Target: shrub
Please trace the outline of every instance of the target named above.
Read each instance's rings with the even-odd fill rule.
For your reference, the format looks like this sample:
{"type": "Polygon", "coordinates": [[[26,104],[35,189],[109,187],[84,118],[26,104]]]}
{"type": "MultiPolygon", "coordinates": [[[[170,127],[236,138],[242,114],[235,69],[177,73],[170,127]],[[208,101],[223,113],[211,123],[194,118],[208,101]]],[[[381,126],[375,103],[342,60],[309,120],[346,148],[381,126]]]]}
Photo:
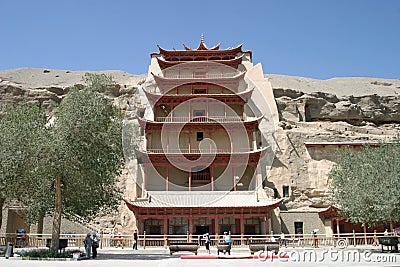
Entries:
{"type": "Polygon", "coordinates": [[[25,252],[21,253],[21,256],[25,257],[36,258],[72,258],[72,254],[78,252],[83,256],[83,253],[79,250],[66,250],[65,252],[59,253],[56,251],[54,251],[46,249],[40,249],[42,250],[37,250],[23,251],[25,252]]]}

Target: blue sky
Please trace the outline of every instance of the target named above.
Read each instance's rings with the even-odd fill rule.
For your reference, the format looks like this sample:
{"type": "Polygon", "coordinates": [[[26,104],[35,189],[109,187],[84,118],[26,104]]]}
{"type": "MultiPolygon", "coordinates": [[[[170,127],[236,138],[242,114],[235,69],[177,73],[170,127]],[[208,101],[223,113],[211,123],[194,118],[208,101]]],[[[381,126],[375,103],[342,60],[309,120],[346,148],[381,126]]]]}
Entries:
{"type": "Polygon", "coordinates": [[[400,79],[400,0],[343,0],[241,1],[209,0],[193,1],[189,0],[175,1],[86,0],[57,1],[53,0],[0,0],[0,70],[24,67],[35,67],[70,70],[96,70],[117,69],[136,74],[146,73],[150,60],[149,53],[157,51],[157,44],[167,49],[182,49],[183,43],[193,47],[198,46],[202,32],[209,47],[221,41],[221,48],[234,47],[243,42],[244,49],[253,51],[253,62],[262,62],[265,73],[272,73],[326,79],[334,77],[363,76],[400,79]]]}

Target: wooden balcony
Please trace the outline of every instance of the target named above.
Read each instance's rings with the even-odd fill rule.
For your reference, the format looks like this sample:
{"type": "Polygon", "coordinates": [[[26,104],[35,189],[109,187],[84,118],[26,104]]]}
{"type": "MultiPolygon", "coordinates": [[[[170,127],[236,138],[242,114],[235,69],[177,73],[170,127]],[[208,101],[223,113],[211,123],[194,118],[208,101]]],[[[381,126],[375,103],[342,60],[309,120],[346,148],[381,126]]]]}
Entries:
{"type": "Polygon", "coordinates": [[[190,122],[203,123],[214,123],[235,122],[243,122],[243,116],[211,116],[205,117],[207,116],[186,117],[173,117],[170,116],[166,117],[157,117],[154,122],[161,122],[166,123],[170,122],[179,123],[186,123],[190,122]]]}
{"type": "Polygon", "coordinates": [[[239,153],[237,154],[244,153],[252,153],[261,151],[261,149],[259,150],[252,150],[248,148],[235,148],[233,149],[229,148],[207,149],[199,149],[189,148],[181,149],[177,149],[165,148],[167,149],[159,148],[161,149],[155,148],[150,148],[145,151],[144,152],[148,154],[208,154],[212,155],[217,154],[232,154],[239,153]]]}
{"type": "Polygon", "coordinates": [[[198,74],[200,73],[185,74],[187,75],[180,74],[174,75],[170,74],[167,72],[163,72],[163,77],[169,79],[207,79],[232,78],[242,73],[238,72],[224,73],[206,73],[198,74]]]}

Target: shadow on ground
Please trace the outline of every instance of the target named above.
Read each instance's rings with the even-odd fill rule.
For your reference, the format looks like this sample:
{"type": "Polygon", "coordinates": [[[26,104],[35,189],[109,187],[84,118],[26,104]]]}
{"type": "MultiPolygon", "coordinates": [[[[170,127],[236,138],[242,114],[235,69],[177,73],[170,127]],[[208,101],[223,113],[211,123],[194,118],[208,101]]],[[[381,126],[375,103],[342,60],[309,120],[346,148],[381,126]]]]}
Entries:
{"type": "Polygon", "coordinates": [[[180,258],[181,255],[177,254],[178,255],[171,255],[149,254],[121,254],[109,253],[111,254],[105,253],[101,253],[103,254],[98,254],[98,256],[96,260],[162,260],[176,258],[180,258]]]}

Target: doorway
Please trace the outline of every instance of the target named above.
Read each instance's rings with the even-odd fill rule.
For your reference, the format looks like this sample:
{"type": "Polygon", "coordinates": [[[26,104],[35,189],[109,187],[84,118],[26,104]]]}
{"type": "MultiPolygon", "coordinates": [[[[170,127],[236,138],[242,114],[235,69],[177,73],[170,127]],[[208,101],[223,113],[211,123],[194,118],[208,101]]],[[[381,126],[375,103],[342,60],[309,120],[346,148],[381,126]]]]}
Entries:
{"type": "Polygon", "coordinates": [[[294,222],[295,234],[302,235],[304,233],[303,222],[294,222]]]}
{"type": "Polygon", "coordinates": [[[196,226],[196,235],[203,235],[207,233],[209,233],[209,226],[196,226]]]}

